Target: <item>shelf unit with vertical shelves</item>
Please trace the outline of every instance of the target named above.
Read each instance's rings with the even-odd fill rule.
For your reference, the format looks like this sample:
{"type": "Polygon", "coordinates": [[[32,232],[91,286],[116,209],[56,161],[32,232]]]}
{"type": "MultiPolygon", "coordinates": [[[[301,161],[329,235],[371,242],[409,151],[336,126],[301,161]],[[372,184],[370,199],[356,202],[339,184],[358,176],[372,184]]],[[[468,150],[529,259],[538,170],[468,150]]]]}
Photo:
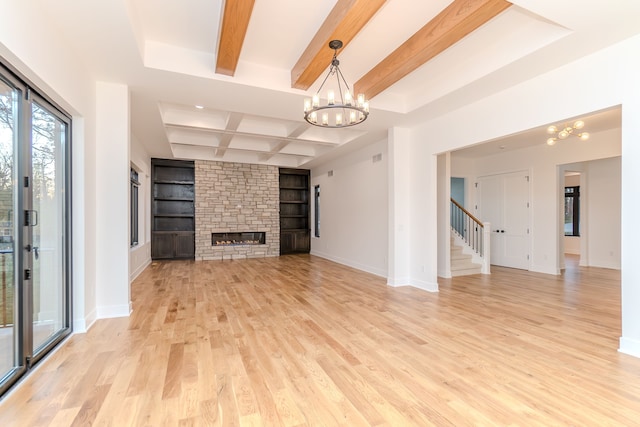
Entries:
{"type": "Polygon", "coordinates": [[[309,201],[310,183],[310,170],[281,168],[280,173],[279,189],[280,193],[280,255],[291,253],[310,253],[310,228],[309,219],[310,205],[309,201]]]}
{"type": "Polygon", "coordinates": [[[190,161],[159,159],[152,159],[152,238],[151,245],[152,259],[193,259],[195,254],[195,183],[194,162],[190,161]]]}

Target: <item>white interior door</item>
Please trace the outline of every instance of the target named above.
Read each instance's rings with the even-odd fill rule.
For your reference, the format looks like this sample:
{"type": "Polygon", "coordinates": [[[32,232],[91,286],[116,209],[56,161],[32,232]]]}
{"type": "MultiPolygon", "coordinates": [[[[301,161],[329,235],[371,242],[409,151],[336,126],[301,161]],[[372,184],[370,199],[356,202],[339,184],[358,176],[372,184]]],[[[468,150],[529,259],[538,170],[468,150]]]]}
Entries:
{"type": "Polygon", "coordinates": [[[529,269],[529,177],[526,171],[482,177],[478,181],[478,214],[481,221],[491,222],[491,264],[501,266],[523,269],[529,269]]]}
{"type": "Polygon", "coordinates": [[[529,178],[526,172],[518,172],[520,173],[509,174],[504,177],[504,214],[501,231],[504,236],[504,248],[503,265],[509,267],[529,270],[529,178]]]}

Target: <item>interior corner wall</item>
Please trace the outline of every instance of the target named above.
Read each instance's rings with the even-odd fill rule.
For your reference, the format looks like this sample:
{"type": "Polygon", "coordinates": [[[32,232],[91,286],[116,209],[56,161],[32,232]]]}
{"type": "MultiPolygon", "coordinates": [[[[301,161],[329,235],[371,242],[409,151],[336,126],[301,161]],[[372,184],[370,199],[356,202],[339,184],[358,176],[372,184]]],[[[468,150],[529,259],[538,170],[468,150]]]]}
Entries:
{"type": "Polygon", "coordinates": [[[129,255],[129,282],[132,282],[151,262],[151,226],[150,222],[151,218],[151,187],[150,178],[151,170],[150,157],[147,153],[142,144],[132,134],[131,138],[130,157],[131,166],[138,172],[138,180],[140,184],[138,188],[138,244],[130,248],[129,255]]]}
{"type": "MultiPolygon", "coordinates": [[[[495,139],[562,120],[622,105],[622,227],[624,234],[622,238],[622,336],[620,340],[620,351],[640,357],[640,311],[636,310],[640,303],[640,271],[635,244],[640,238],[640,225],[635,214],[640,208],[640,200],[637,196],[637,184],[640,180],[640,168],[636,167],[640,159],[640,120],[640,95],[637,90],[637,77],[640,73],[640,58],[628,53],[640,51],[640,36],[635,36],[617,44],[506,89],[422,124],[412,129],[412,143],[416,148],[423,147],[413,160],[424,168],[421,174],[435,176],[436,166],[430,157],[436,154],[495,139]],[[561,102],[549,102],[549,93],[571,93],[561,102]]],[[[427,226],[411,231],[416,244],[411,246],[422,251],[414,257],[422,258],[429,268],[437,268],[437,254],[429,248],[422,248],[417,241],[437,234],[437,223],[431,221],[437,199],[436,191],[426,193],[427,199],[412,211],[412,215],[427,218],[427,226]]],[[[417,191],[413,191],[411,196],[426,197],[417,191]]]]}
{"type": "Polygon", "coordinates": [[[54,24],[38,2],[15,1],[2,3],[2,13],[5,18],[0,26],[0,57],[30,81],[55,102],[72,115],[71,141],[72,159],[71,171],[72,177],[72,296],[73,332],[84,332],[95,321],[96,305],[96,278],[95,185],[95,79],[74,51],[67,49],[67,41],[61,37],[54,24]]]}
{"type": "Polygon", "coordinates": [[[97,240],[99,244],[97,250],[97,318],[103,318],[129,316],[130,310],[129,273],[129,176],[130,171],[129,148],[130,135],[129,116],[129,93],[127,85],[103,82],[96,82],[96,104],[97,124],[96,128],[97,158],[101,160],[96,163],[97,184],[96,188],[97,200],[96,204],[97,240]]]}
{"type": "Polygon", "coordinates": [[[320,237],[315,237],[312,229],[311,238],[311,254],[318,256],[383,277],[387,277],[388,219],[387,171],[388,163],[386,140],[372,144],[338,159],[324,164],[311,170],[311,205],[313,211],[313,187],[320,185],[320,237]]]}

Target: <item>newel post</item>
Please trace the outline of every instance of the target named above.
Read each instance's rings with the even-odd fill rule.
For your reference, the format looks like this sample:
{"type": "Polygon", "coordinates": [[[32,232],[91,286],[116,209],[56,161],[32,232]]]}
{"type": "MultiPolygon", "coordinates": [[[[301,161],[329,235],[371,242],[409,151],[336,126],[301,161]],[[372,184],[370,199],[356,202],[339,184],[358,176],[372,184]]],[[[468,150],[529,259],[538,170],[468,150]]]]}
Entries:
{"type": "Polygon", "coordinates": [[[481,270],[481,274],[490,274],[490,261],[491,243],[490,238],[491,240],[491,226],[489,222],[485,222],[483,225],[483,260],[481,270]]]}

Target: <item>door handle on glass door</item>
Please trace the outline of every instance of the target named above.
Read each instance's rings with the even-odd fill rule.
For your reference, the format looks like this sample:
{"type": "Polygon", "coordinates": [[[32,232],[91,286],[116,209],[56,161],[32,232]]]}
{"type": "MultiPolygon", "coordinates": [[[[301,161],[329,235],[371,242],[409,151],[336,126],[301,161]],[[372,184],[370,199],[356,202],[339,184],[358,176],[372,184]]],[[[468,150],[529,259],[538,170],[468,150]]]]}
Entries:
{"type": "Polygon", "coordinates": [[[38,260],[39,258],[39,248],[35,246],[34,245],[33,250],[35,259],[38,260]]]}

